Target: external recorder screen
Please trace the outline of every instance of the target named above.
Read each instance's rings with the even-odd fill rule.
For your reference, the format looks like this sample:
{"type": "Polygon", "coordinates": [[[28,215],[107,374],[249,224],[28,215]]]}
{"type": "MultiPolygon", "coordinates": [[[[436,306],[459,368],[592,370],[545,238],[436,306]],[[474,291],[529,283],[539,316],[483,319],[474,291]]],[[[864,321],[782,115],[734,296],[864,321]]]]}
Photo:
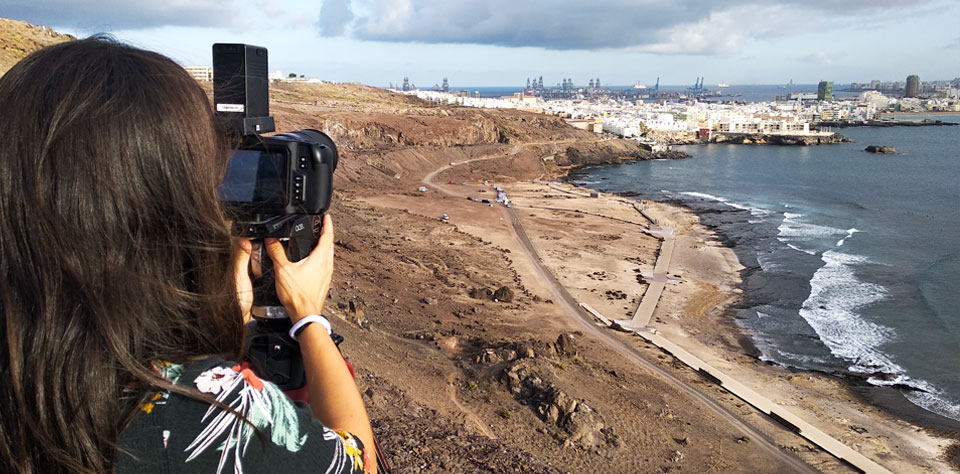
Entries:
{"type": "Polygon", "coordinates": [[[273,152],[253,150],[237,150],[229,160],[224,180],[219,189],[219,193],[222,200],[233,205],[264,210],[283,208],[286,204],[285,193],[286,158],[282,152],[273,152]]]}

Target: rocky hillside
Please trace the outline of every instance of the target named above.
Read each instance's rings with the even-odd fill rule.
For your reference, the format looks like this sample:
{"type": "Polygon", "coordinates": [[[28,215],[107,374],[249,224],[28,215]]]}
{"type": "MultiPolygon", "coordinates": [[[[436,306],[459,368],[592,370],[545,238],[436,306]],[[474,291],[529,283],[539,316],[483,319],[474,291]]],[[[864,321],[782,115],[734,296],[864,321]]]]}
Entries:
{"type": "Polygon", "coordinates": [[[467,146],[489,144],[510,144],[549,139],[568,138],[591,139],[594,135],[571,127],[558,118],[509,110],[488,110],[472,108],[443,106],[409,96],[367,86],[352,84],[304,84],[279,83],[271,85],[271,111],[281,129],[319,128],[331,135],[341,149],[367,152],[406,146],[425,147],[467,146]]]}
{"type": "Polygon", "coordinates": [[[12,66],[32,52],[47,46],[76,39],[72,36],[58,33],[50,28],[34,25],[21,21],[0,18],[0,76],[7,72],[12,66]]]}

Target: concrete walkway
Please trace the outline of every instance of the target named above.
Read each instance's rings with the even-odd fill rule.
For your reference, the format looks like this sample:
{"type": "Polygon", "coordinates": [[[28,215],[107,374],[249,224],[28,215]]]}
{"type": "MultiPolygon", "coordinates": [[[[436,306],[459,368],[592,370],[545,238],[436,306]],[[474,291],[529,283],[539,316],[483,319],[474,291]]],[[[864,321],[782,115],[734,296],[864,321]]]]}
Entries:
{"type": "MultiPolygon", "coordinates": [[[[788,410],[749,388],[668,340],[652,331],[646,330],[635,330],[634,333],[663,351],[673,356],[706,378],[814,444],[818,446],[859,472],[867,473],[890,474],[890,471],[815,427],[788,410]]],[[[610,320],[588,305],[581,303],[582,307],[590,313],[603,324],[610,320]]]]}
{"type": "MultiPolygon", "coordinates": [[[[648,282],[648,287],[642,296],[641,301],[630,320],[617,320],[616,323],[625,329],[638,330],[648,329],[660,298],[669,280],[669,268],[673,255],[676,243],[674,236],[674,230],[669,227],[659,226],[651,229],[650,234],[661,239],[661,244],[652,275],[645,276],[648,282]]],[[[638,212],[652,222],[658,222],[659,220],[650,215],[647,211],[637,208],[638,212]]]]}

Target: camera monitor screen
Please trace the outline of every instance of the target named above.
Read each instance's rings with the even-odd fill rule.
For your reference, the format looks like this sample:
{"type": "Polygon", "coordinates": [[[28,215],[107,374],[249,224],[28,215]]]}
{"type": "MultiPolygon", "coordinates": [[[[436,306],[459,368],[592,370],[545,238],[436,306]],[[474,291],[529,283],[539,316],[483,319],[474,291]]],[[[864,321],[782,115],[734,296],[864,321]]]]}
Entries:
{"type": "Polygon", "coordinates": [[[221,200],[232,205],[266,211],[285,208],[286,204],[285,180],[287,159],[283,151],[276,152],[255,150],[237,150],[229,160],[225,176],[219,190],[221,200]]]}

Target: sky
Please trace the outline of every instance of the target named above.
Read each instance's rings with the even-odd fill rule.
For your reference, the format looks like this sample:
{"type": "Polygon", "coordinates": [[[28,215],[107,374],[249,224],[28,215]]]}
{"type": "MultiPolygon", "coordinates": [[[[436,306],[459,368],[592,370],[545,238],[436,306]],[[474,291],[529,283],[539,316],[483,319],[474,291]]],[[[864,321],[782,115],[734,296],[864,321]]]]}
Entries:
{"type": "Polygon", "coordinates": [[[904,80],[908,74],[918,74],[922,80],[947,80],[960,76],[960,0],[579,0],[164,0],[0,0],[0,16],[50,27],[80,37],[105,32],[126,43],[163,53],[185,66],[211,65],[211,44],[218,42],[255,44],[269,48],[270,70],[329,80],[384,86],[400,83],[405,78],[425,89],[448,77],[451,87],[524,86],[526,79],[541,76],[549,87],[568,77],[581,86],[598,77],[604,85],[629,85],[639,81],[651,87],[659,76],[662,85],[691,85],[702,75],[707,88],[722,82],[732,84],[809,84],[828,79],[837,83],[904,80]]]}

